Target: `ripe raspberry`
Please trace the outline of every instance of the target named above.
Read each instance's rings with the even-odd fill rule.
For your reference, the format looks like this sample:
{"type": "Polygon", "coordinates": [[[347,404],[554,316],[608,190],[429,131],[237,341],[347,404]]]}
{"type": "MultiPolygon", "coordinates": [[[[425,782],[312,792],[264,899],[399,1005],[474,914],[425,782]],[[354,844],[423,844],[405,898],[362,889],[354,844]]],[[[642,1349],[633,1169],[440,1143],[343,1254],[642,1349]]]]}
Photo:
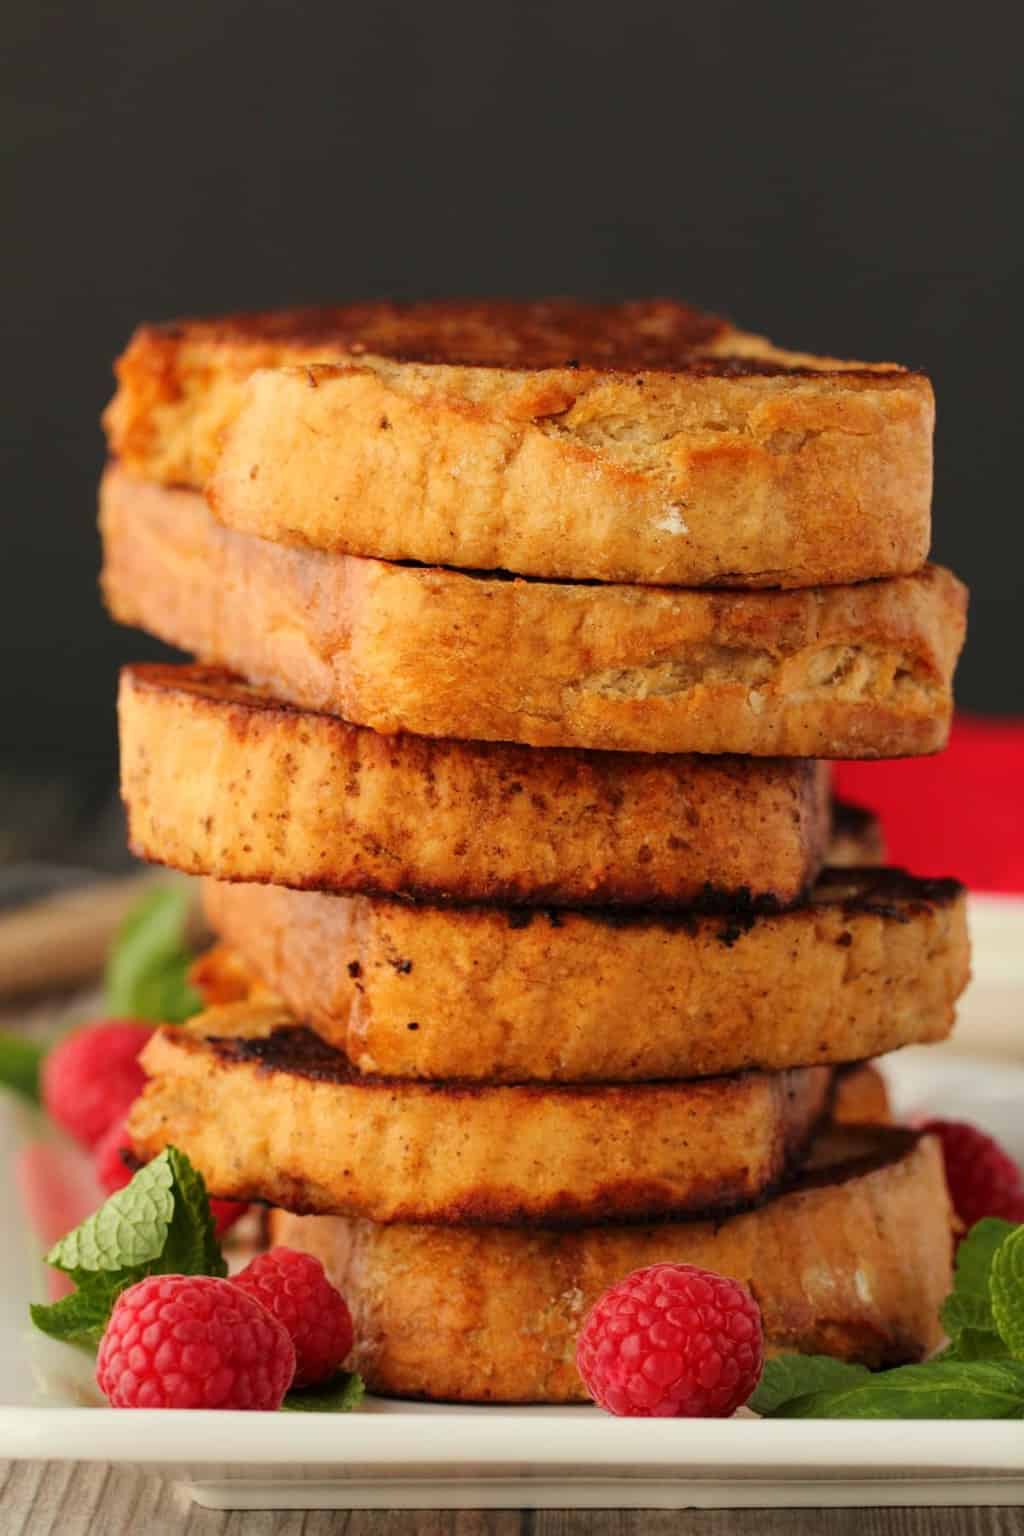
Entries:
{"type": "MultiPolygon", "coordinates": [[[[93,1166],[98,1183],[105,1193],[110,1194],[125,1186],[132,1178],[132,1167],[123,1155],[132,1153],[132,1145],[126,1129],[126,1119],[122,1117],[110,1126],[101,1138],[94,1151],[93,1166]]],[[[217,1238],[222,1237],[249,1209],[247,1203],[210,1197],[209,1202],[217,1238]]]]}
{"type": "Polygon", "coordinates": [[[203,1276],[150,1276],[127,1289],[118,1298],[99,1348],[96,1373],[98,1384],[114,1408],[205,1408],[277,1410],[293,1379],[296,1353],[285,1328],[251,1297],[227,1280],[203,1276]]]}
{"type": "Polygon", "coordinates": [[[662,1263],[635,1272],[603,1293],[584,1321],[577,1345],[577,1366],[589,1393],[606,1411],[623,1416],[726,1417],[748,1400],[761,1376],[764,1343],[759,1308],[749,1292],[735,1281],[689,1265],[662,1263]]]}
{"type": "Polygon", "coordinates": [[[1014,1223],[1024,1221],[1024,1176],[1021,1169],[994,1139],[969,1123],[934,1118],[921,1126],[922,1131],[938,1136],[942,1146],[947,1183],[956,1214],[968,1229],[976,1222],[987,1216],[1001,1217],[1014,1223]]]}
{"type": "Polygon", "coordinates": [[[121,1154],[133,1151],[127,1132],[125,1119],[121,1117],[112,1123],[97,1143],[93,1155],[93,1166],[97,1181],[107,1195],[127,1185],[132,1176],[132,1170],[121,1154]]]}
{"type": "Polygon", "coordinates": [[[136,1058],[153,1031],[152,1027],[128,1020],[107,1020],[79,1029],[55,1046],[44,1059],[41,1078],[43,1104],[53,1119],[86,1147],[94,1146],[112,1122],[122,1116],[143,1088],[146,1078],[136,1058]]]}
{"type": "Polygon", "coordinates": [[[330,1283],[320,1261],[311,1255],[285,1247],[278,1247],[258,1256],[234,1278],[233,1282],[266,1307],[286,1328],[296,1348],[295,1386],[307,1386],[325,1380],[339,1368],[352,1347],[353,1325],[348,1306],[338,1290],[330,1283]]]}
{"type": "Polygon", "coordinates": [[[219,1240],[249,1209],[249,1203],[229,1200],[216,1197],[209,1197],[210,1208],[214,1223],[215,1235],[219,1240]]]}

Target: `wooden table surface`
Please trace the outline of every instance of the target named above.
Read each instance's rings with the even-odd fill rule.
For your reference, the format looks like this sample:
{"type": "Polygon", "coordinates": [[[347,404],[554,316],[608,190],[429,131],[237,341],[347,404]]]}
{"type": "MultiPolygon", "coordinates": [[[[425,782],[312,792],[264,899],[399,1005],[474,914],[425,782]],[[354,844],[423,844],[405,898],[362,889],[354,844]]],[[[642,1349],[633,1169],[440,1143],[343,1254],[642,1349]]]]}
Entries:
{"type": "MultiPolygon", "coordinates": [[[[115,1536],[142,1531],[147,1536],[281,1536],[326,1536],[339,1531],[351,1536],[528,1536],[629,1536],[641,1532],[656,1536],[807,1536],[826,1531],[828,1536],[1024,1536],[1024,1509],[781,1510],[692,1512],[629,1511],[357,1512],[220,1512],[203,1510],[168,1483],[150,1475],[102,1465],[0,1462],[0,1536],[115,1536]]],[[[74,843],[74,862],[110,870],[119,868],[120,815],[110,804],[101,816],[86,815],[74,843]]],[[[52,804],[29,806],[15,796],[20,814],[5,816],[0,831],[0,863],[53,853],[52,844],[41,846],[30,838],[31,829],[52,828],[52,804]]],[[[68,1002],[55,1009],[41,1001],[28,1013],[19,1008],[19,1023],[34,1030],[58,1022],[68,1002]]]]}
{"type": "Polygon", "coordinates": [[[346,1536],[538,1536],[683,1536],[854,1536],[1020,1536],[1024,1531],[1024,1509],[939,1509],[669,1512],[651,1511],[563,1512],[559,1511],[285,1512],[218,1512],[199,1509],[170,1486],[146,1475],[102,1467],[60,1464],[0,1463],[0,1530],[4,1536],[112,1536],[140,1532],[150,1536],[322,1536],[344,1532],[346,1536]]]}

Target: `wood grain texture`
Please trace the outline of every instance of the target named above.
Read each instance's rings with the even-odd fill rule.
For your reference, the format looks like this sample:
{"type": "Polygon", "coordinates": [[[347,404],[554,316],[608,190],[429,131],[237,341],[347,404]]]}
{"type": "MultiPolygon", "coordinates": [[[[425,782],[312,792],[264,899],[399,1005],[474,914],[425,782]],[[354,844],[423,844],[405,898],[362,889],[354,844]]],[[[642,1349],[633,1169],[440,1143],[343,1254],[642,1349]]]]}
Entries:
{"type": "Polygon", "coordinates": [[[448,1511],[362,1512],[358,1511],[224,1512],[202,1510],[169,1484],[139,1472],[102,1465],[0,1462],[0,1529],[4,1536],[114,1536],[144,1530],[148,1536],[347,1536],[641,1536],[819,1536],[827,1528],[829,1536],[1020,1536],[1024,1531],[1024,1508],[892,1509],[721,1511],[448,1511]]]}

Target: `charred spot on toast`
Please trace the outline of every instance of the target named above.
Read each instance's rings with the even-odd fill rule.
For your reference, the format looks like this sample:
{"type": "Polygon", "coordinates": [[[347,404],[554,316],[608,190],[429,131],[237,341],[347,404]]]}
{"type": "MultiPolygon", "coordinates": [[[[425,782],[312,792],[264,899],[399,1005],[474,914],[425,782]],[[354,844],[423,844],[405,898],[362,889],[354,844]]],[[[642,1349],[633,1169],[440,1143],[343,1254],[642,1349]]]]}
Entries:
{"type": "Polygon", "coordinates": [[[965,895],[965,886],[953,878],[920,878],[890,865],[860,870],[826,869],[821,873],[813,891],[814,903],[840,905],[846,916],[873,916],[900,923],[905,923],[927,911],[952,905],[965,895]]]}

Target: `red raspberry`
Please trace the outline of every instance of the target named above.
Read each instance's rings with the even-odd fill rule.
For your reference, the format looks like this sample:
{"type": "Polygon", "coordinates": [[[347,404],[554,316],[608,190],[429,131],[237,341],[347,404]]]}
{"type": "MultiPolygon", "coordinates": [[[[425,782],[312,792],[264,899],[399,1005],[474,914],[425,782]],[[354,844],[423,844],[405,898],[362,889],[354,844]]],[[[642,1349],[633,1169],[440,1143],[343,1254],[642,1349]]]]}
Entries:
{"type": "MultiPolygon", "coordinates": [[[[110,1126],[97,1145],[94,1153],[93,1164],[96,1179],[105,1193],[110,1194],[123,1187],[130,1181],[133,1169],[123,1155],[132,1153],[132,1144],[127,1132],[125,1119],[121,1118],[110,1126]]],[[[222,1237],[248,1210],[248,1204],[211,1197],[209,1201],[217,1238],[222,1237]]]]}
{"type": "Polygon", "coordinates": [[[635,1272],[603,1293],[584,1321],[577,1345],[577,1366],[589,1393],[606,1411],[623,1416],[727,1417],[748,1400],[760,1378],[763,1361],[763,1340],[760,1310],[748,1290],[735,1281],[689,1265],[661,1263],[635,1272]]]}
{"type": "Polygon", "coordinates": [[[114,1121],[96,1144],[93,1156],[93,1166],[97,1181],[107,1195],[127,1185],[132,1176],[132,1169],[121,1154],[132,1152],[132,1145],[127,1133],[124,1117],[114,1121]]]}
{"type": "Polygon", "coordinates": [[[93,1147],[114,1120],[120,1119],[143,1088],[146,1078],[136,1058],[153,1031],[152,1027],[131,1020],[107,1020],[77,1030],[50,1050],[43,1064],[41,1082],[43,1104],[53,1119],[86,1147],[93,1147]]]}
{"type": "Polygon", "coordinates": [[[286,1247],[277,1247],[257,1256],[233,1279],[234,1283],[267,1308],[288,1331],[296,1350],[295,1386],[308,1386],[325,1380],[339,1368],[353,1345],[353,1325],[348,1306],[339,1291],[328,1280],[322,1263],[314,1256],[286,1247]]]}
{"type": "Polygon", "coordinates": [[[180,1408],[276,1410],[291,1384],[295,1365],[295,1350],[285,1328],[257,1302],[227,1280],[204,1276],[150,1276],[124,1291],[117,1300],[99,1348],[96,1373],[98,1384],[114,1408],[180,1408]]]}
{"type": "Polygon", "coordinates": [[[224,1199],[217,1197],[209,1197],[209,1201],[211,1212],[213,1218],[216,1238],[220,1239],[249,1209],[248,1203],[224,1199]]]}
{"type": "Polygon", "coordinates": [[[1024,1222],[1024,1180],[1021,1169],[995,1140],[971,1124],[959,1121],[935,1119],[921,1125],[922,1132],[936,1135],[941,1141],[947,1182],[955,1212],[967,1229],[984,1217],[993,1216],[1016,1222],[1024,1222]]]}

